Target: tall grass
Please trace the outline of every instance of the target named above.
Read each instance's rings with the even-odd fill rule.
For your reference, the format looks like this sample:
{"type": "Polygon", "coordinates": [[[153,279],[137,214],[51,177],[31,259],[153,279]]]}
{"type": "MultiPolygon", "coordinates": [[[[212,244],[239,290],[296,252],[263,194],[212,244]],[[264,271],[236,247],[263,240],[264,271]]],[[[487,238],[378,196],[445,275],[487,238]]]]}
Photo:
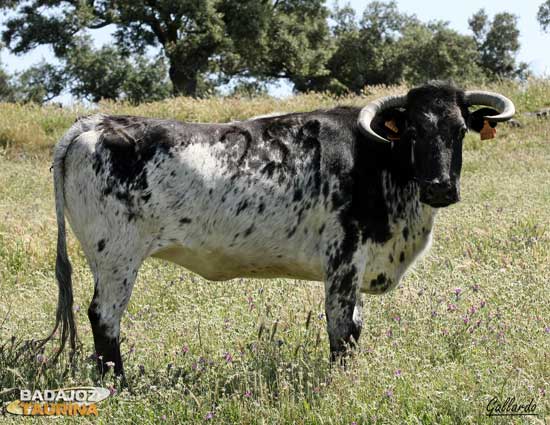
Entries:
{"type": "MultiPolygon", "coordinates": [[[[99,112],[110,114],[123,114],[175,119],[190,122],[226,122],[245,119],[253,116],[276,112],[307,111],[339,105],[348,105],[363,106],[371,99],[390,94],[405,93],[408,87],[404,86],[372,86],[365,88],[363,96],[346,96],[336,98],[328,94],[313,93],[300,95],[281,100],[269,97],[264,97],[249,99],[216,97],[204,99],[172,98],[157,102],[143,104],[136,106],[122,102],[102,102],[95,108],[86,107],[77,104],[69,107],[26,105],[0,103],[0,146],[12,152],[40,153],[49,151],[55,143],[78,116],[99,112]]],[[[497,91],[508,96],[514,100],[519,113],[530,111],[550,105],[550,100],[547,95],[550,90],[550,80],[534,79],[523,84],[505,81],[482,87],[477,87],[497,91]]]]}
{"type": "MultiPolygon", "coordinates": [[[[57,293],[54,275],[56,233],[49,156],[53,144],[79,114],[91,112],[85,109],[0,105],[0,131],[3,148],[0,152],[0,388],[54,388],[96,384],[111,389],[113,396],[99,406],[99,423],[178,423],[419,424],[541,423],[550,421],[550,279],[550,122],[520,115],[523,128],[500,126],[497,139],[482,142],[473,134],[465,139],[462,202],[438,214],[433,250],[406,277],[400,288],[387,295],[365,297],[364,328],[359,347],[345,369],[329,366],[322,283],[278,279],[208,282],[172,264],[150,259],[143,266],[122,324],[122,346],[129,386],[123,389],[110,373],[102,380],[95,371],[92,336],[86,313],[93,291],[92,278],[76,239],[70,234],[69,251],[74,268],[75,308],[82,344],[74,371],[67,367],[65,356],[57,367],[46,367],[55,347],[54,343],[36,357],[20,341],[43,337],[53,324],[57,293]],[[536,401],[538,417],[493,418],[486,416],[486,404],[494,397],[536,401]]],[[[337,99],[314,93],[284,100],[262,99],[174,99],[135,107],[117,103],[102,103],[99,108],[102,112],[177,118],[189,121],[228,121],[273,111],[308,110],[340,104],[363,105],[370,99],[406,88],[372,88],[363,96],[337,99]]],[[[526,88],[505,82],[487,88],[510,95],[521,113],[550,105],[550,84],[532,80],[526,88]]],[[[5,415],[1,422],[21,424],[21,419],[5,415]]],[[[0,396],[0,402],[14,399],[11,393],[0,396]]]]}

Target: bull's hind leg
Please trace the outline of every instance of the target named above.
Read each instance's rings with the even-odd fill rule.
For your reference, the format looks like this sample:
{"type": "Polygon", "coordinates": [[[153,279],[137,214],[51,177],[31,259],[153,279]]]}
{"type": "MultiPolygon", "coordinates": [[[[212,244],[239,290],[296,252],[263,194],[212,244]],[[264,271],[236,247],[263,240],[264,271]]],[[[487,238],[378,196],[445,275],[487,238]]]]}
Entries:
{"type": "Polygon", "coordinates": [[[105,255],[98,255],[95,260],[90,261],[94,280],[94,295],[88,310],[88,316],[91,323],[99,370],[103,375],[108,369],[110,362],[114,363],[114,373],[119,376],[123,374],[123,367],[120,349],[120,321],[130,299],[131,294],[143,257],[128,247],[123,248],[114,246],[109,250],[108,242],[100,240],[98,250],[106,244],[99,254],[106,252],[105,255]]]}

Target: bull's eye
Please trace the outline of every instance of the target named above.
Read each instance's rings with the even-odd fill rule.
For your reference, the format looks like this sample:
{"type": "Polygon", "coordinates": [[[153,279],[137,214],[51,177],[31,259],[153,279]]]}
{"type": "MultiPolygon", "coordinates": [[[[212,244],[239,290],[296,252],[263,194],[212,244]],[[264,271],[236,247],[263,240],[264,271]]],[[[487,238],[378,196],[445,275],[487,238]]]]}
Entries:
{"type": "Polygon", "coordinates": [[[458,135],[460,139],[463,139],[468,130],[466,126],[461,126],[458,130],[458,135]]]}

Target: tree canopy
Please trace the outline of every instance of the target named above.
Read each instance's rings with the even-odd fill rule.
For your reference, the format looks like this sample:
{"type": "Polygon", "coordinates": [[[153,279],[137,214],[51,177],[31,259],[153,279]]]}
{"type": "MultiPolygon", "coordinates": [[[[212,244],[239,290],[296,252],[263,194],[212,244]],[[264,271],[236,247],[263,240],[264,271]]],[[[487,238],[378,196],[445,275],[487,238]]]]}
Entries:
{"type": "Polygon", "coordinates": [[[517,16],[506,12],[496,14],[491,22],[484,9],[481,9],[471,17],[469,21],[469,25],[474,35],[474,38],[479,52],[478,63],[485,72],[488,77],[492,77],[510,78],[523,75],[527,69],[527,65],[522,63],[516,64],[516,55],[520,48],[519,37],[520,33],[517,27],[517,16]]]}
{"type": "MultiPolygon", "coordinates": [[[[57,59],[56,63],[40,63],[14,76],[0,71],[0,99],[45,102],[64,92],[95,102],[101,99],[125,99],[134,103],[161,99],[170,95],[203,96],[216,93],[219,87],[231,82],[231,92],[246,95],[266,92],[266,84],[283,79],[291,83],[296,91],[324,90],[336,93],[360,92],[368,84],[392,84],[405,81],[415,84],[434,78],[453,79],[458,82],[498,78],[524,78],[528,67],[515,61],[520,45],[516,16],[504,11],[490,18],[482,8],[469,19],[471,34],[460,34],[444,22],[423,22],[416,17],[399,11],[395,1],[370,1],[359,16],[350,6],[327,8],[325,0],[88,0],[0,0],[0,9],[10,12],[5,19],[2,41],[13,54],[25,54],[40,45],[50,45],[57,59]],[[89,31],[105,27],[112,29],[112,43],[99,47],[94,46],[89,31]]],[[[550,23],[550,0],[541,5],[538,18],[545,29],[550,23]]]]}
{"type": "MultiPolygon", "coordinates": [[[[201,85],[201,79],[208,79],[210,73],[217,72],[222,75],[249,75],[261,78],[293,78],[306,74],[314,75],[324,71],[322,65],[330,41],[327,21],[328,11],[323,0],[90,0],[5,0],[0,3],[1,8],[14,10],[16,14],[7,20],[3,40],[13,53],[24,53],[41,44],[50,45],[58,58],[65,58],[79,47],[79,35],[86,31],[113,25],[115,46],[123,53],[143,54],[149,46],[160,47],[168,63],[168,71],[174,94],[196,96],[201,85]]],[[[104,60],[115,51],[102,51],[104,60]]]]}
{"type": "Polygon", "coordinates": [[[537,18],[543,30],[548,31],[550,30],[550,0],[547,0],[547,1],[540,5],[537,16],[537,18]]]}

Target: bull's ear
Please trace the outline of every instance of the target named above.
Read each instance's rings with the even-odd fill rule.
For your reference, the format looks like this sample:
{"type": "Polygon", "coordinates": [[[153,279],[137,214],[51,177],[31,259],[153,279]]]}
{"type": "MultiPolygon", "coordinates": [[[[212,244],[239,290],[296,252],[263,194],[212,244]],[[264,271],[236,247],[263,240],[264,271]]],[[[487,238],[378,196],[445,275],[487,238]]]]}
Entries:
{"type": "MultiPolygon", "coordinates": [[[[486,119],[484,119],[485,116],[489,116],[498,115],[499,112],[491,108],[484,107],[471,113],[468,120],[468,126],[470,129],[479,133],[483,128],[485,124],[486,119]]],[[[490,127],[495,128],[497,124],[496,122],[489,122],[490,127]]]]}
{"type": "Polygon", "coordinates": [[[388,140],[392,141],[396,141],[400,140],[401,136],[405,131],[406,127],[406,111],[402,108],[390,108],[376,115],[372,122],[371,127],[375,132],[375,133],[388,140]]]}

